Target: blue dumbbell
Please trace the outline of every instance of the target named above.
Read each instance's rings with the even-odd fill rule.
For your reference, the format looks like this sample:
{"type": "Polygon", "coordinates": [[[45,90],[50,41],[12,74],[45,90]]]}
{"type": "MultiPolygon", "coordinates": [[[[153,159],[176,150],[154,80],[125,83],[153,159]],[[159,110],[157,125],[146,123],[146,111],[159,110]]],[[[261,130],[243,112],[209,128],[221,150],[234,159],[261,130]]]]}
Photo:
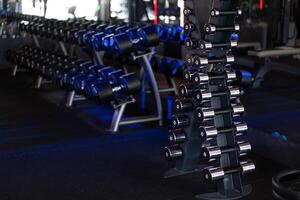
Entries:
{"type": "Polygon", "coordinates": [[[155,25],[148,25],[150,26],[137,27],[129,29],[124,33],[115,36],[110,40],[110,44],[108,41],[107,43],[107,47],[109,43],[111,46],[111,51],[113,55],[117,56],[130,54],[131,52],[135,52],[147,50],[149,47],[156,46],[159,44],[159,39],[158,35],[157,26],[155,25]]]}
{"type": "Polygon", "coordinates": [[[93,47],[92,40],[93,35],[97,34],[96,33],[95,31],[89,31],[83,34],[83,44],[87,47],[91,48],[93,47]]]}
{"type": "Polygon", "coordinates": [[[99,70],[98,71],[98,76],[97,76],[93,79],[86,81],[85,86],[84,93],[89,96],[93,97],[97,96],[97,92],[102,85],[108,83],[107,76],[108,78],[108,74],[109,74],[114,71],[115,71],[113,67],[105,67],[99,70]]]}
{"type": "Polygon", "coordinates": [[[87,72],[87,68],[94,65],[92,62],[88,61],[86,62],[81,64],[75,69],[77,70],[74,70],[66,75],[64,81],[65,81],[64,83],[70,87],[72,88],[73,85],[75,80],[78,76],[85,75],[87,72]]]}
{"type": "Polygon", "coordinates": [[[81,93],[81,91],[83,91],[86,85],[86,82],[91,79],[96,78],[97,78],[97,74],[90,72],[93,72],[93,70],[102,68],[104,67],[100,65],[88,64],[84,66],[82,66],[82,71],[79,71],[78,75],[77,75],[73,78],[73,82],[71,83],[73,87],[77,92],[77,93],[81,93]],[[82,72],[83,70],[83,74],[82,72]]]}
{"type": "Polygon", "coordinates": [[[92,46],[94,50],[99,51],[103,50],[102,41],[105,36],[105,33],[104,32],[101,32],[94,34],[91,39],[92,42],[92,46]]]}
{"type": "Polygon", "coordinates": [[[124,74],[125,76],[125,74],[124,70],[120,70],[122,69],[118,70],[117,70],[108,74],[108,78],[107,79],[108,83],[112,86],[115,86],[121,83],[118,81],[120,80],[120,76],[121,78],[124,74]]]}
{"type": "Polygon", "coordinates": [[[79,46],[83,46],[84,42],[83,41],[83,35],[88,32],[87,31],[86,29],[82,29],[78,31],[74,34],[74,36],[76,40],[76,42],[79,46]]]}
{"type": "Polygon", "coordinates": [[[108,102],[117,98],[125,98],[132,94],[133,94],[139,91],[140,87],[141,86],[139,77],[138,77],[133,73],[129,73],[131,74],[126,74],[120,77],[119,80],[119,85],[115,86],[112,86],[108,84],[102,86],[98,88],[98,96],[97,96],[100,101],[104,103],[104,102],[108,102]]]}
{"type": "Polygon", "coordinates": [[[168,25],[162,24],[163,25],[159,25],[158,28],[159,36],[160,40],[165,41],[167,41],[170,34],[169,31],[170,33],[170,27],[168,25]]]}
{"type": "Polygon", "coordinates": [[[117,26],[115,25],[109,25],[111,26],[107,26],[104,31],[106,35],[114,34],[116,29],[117,29],[117,26]]]}

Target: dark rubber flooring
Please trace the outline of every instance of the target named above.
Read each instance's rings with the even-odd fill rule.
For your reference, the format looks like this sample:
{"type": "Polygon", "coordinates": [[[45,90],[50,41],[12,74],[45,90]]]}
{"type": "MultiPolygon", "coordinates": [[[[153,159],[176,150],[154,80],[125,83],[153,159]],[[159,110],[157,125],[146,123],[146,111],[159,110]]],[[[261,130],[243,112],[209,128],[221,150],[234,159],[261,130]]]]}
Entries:
{"type": "MultiPolygon", "coordinates": [[[[112,113],[110,108],[97,106],[93,104],[81,104],[70,110],[66,110],[52,103],[56,97],[47,100],[49,93],[56,93],[54,89],[44,89],[37,91],[31,88],[33,80],[25,78],[30,76],[21,74],[14,80],[8,77],[7,71],[1,71],[0,77],[0,200],[7,200],[103,200],[192,200],[196,194],[205,193],[214,191],[214,187],[200,182],[199,174],[192,174],[169,179],[163,179],[163,174],[174,165],[164,160],[162,152],[163,148],[167,143],[167,128],[158,128],[156,124],[124,127],[119,135],[106,134],[105,128],[112,113]],[[93,118],[94,122],[90,123],[89,118],[93,118]]],[[[254,154],[250,156],[256,164],[257,169],[256,173],[245,177],[243,182],[253,184],[253,193],[244,199],[254,200],[265,200],[272,199],[271,190],[271,177],[287,167],[254,154]]],[[[248,116],[250,121],[252,116],[248,116]]]]}

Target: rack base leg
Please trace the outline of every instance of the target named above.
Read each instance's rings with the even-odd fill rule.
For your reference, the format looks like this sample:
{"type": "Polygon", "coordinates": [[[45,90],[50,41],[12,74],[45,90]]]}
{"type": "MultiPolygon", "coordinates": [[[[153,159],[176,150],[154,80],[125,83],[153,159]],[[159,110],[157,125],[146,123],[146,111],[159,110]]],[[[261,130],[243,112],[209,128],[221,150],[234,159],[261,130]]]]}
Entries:
{"type": "Polygon", "coordinates": [[[245,185],[247,186],[243,186],[243,192],[241,193],[237,191],[232,191],[228,192],[228,195],[225,195],[217,192],[211,193],[201,194],[196,196],[197,199],[204,200],[233,200],[240,199],[248,195],[252,192],[252,186],[250,185],[245,185]]]}
{"type": "Polygon", "coordinates": [[[166,179],[175,177],[184,175],[193,173],[198,172],[206,166],[200,166],[196,169],[185,171],[179,170],[175,168],[173,168],[169,170],[166,173],[165,171],[164,178],[166,179]]]}

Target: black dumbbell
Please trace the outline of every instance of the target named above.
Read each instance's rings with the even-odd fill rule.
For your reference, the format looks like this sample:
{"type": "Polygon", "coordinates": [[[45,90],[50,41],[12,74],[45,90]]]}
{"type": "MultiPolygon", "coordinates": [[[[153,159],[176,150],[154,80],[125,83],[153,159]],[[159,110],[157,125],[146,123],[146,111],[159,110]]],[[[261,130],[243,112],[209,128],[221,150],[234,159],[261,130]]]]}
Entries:
{"type": "Polygon", "coordinates": [[[108,84],[103,86],[99,88],[98,95],[99,100],[102,102],[108,102],[117,98],[127,97],[130,95],[135,93],[139,91],[141,85],[140,80],[134,73],[130,73],[120,77],[119,80],[120,85],[116,86],[113,87],[108,84]]]}
{"type": "Polygon", "coordinates": [[[227,43],[213,43],[202,40],[203,41],[200,41],[198,45],[201,50],[207,50],[215,48],[230,48],[237,47],[238,45],[237,41],[233,40],[227,43]]]}
{"type": "MultiPolygon", "coordinates": [[[[190,97],[195,97],[192,99],[177,99],[175,102],[175,111],[178,112],[186,112],[191,111],[194,107],[207,102],[212,101],[210,100],[214,97],[218,97],[228,95],[229,98],[233,99],[239,97],[240,93],[240,92],[239,88],[234,88],[232,87],[227,90],[226,90],[218,92],[211,92],[208,90],[200,89],[196,89],[190,92],[190,93],[194,94],[191,96],[190,94],[190,97]]],[[[182,87],[181,90],[182,88],[184,92],[180,91],[182,95],[182,96],[186,97],[186,89],[187,91],[186,87],[182,87]]]]}
{"type": "Polygon", "coordinates": [[[245,110],[243,106],[241,105],[233,105],[232,107],[225,109],[221,109],[205,108],[199,107],[196,109],[198,120],[201,122],[205,122],[211,120],[213,120],[214,117],[218,115],[228,114],[232,114],[234,116],[240,115],[240,114],[244,113],[245,110]]]}
{"type": "Polygon", "coordinates": [[[191,22],[188,22],[184,24],[184,30],[187,32],[191,32],[195,30],[196,26],[195,24],[191,22]]]}
{"type": "Polygon", "coordinates": [[[195,54],[196,55],[187,56],[186,60],[188,64],[198,67],[199,67],[211,64],[216,64],[220,63],[229,64],[234,62],[235,60],[234,56],[232,55],[227,55],[223,57],[217,58],[211,58],[203,57],[199,55],[195,54]]]}
{"type": "Polygon", "coordinates": [[[226,79],[227,82],[231,82],[235,80],[236,80],[237,76],[235,71],[225,71],[225,74],[209,76],[209,75],[205,73],[197,72],[193,74],[193,78],[192,79],[194,84],[200,85],[207,84],[211,81],[226,79]]]}
{"type": "Polygon", "coordinates": [[[242,161],[238,167],[229,168],[213,167],[207,168],[203,170],[203,176],[205,181],[210,182],[219,180],[225,177],[225,175],[233,174],[236,173],[240,173],[244,174],[252,172],[255,170],[255,166],[253,162],[249,160],[247,161],[242,161]]]}
{"type": "Polygon", "coordinates": [[[183,14],[187,17],[193,15],[193,9],[188,7],[185,7],[183,11],[183,14]]]}
{"type": "Polygon", "coordinates": [[[212,101],[210,100],[214,97],[219,97],[227,95],[230,99],[238,98],[241,94],[241,92],[239,88],[235,87],[230,87],[227,89],[222,91],[216,92],[211,92],[208,90],[196,90],[195,93],[195,100],[197,105],[202,104],[208,101],[212,101]]]}
{"type": "Polygon", "coordinates": [[[181,129],[176,129],[169,132],[169,140],[172,144],[176,144],[185,142],[187,138],[186,133],[181,129]]]}
{"type": "Polygon", "coordinates": [[[190,98],[194,96],[197,89],[194,84],[181,84],[179,88],[179,92],[181,97],[183,97],[190,98]]]}
{"type": "Polygon", "coordinates": [[[223,31],[238,31],[240,30],[240,26],[237,24],[232,25],[234,26],[216,26],[213,24],[206,24],[204,27],[205,32],[208,34],[212,34],[216,32],[223,31]]]}
{"type": "Polygon", "coordinates": [[[175,112],[179,113],[180,112],[186,112],[190,111],[194,108],[194,104],[192,100],[190,99],[176,99],[174,106],[175,104],[175,112]]]}
{"type": "Polygon", "coordinates": [[[230,11],[226,10],[228,11],[224,10],[212,9],[211,12],[211,16],[214,17],[218,16],[233,15],[242,15],[242,10],[240,9],[230,11]]]}
{"type": "Polygon", "coordinates": [[[190,120],[188,116],[184,115],[175,115],[172,117],[172,121],[171,119],[173,129],[184,128],[190,125],[190,120]]]}
{"type": "Polygon", "coordinates": [[[236,142],[238,143],[234,146],[232,147],[222,147],[222,148],[218,146],[211,146],[203,147],[201,150],[201,159],[206,162],[211,162],[221,157],[222,154],[234,152],[238,152],[239,154],[239,156],[245,155],[247,153],[251,151],[251,144],[247,141],[243,141],[241,142],[236,142]]]}
{"type": "Polygon", "coordinates": [[[174,145],[166,147],[165,148],[165,158],[170,159],[174,159],[179,158],[183,156],[183,152],[182,148],[178,145],[174,145]]]}
{"type": "Polygon", "coordinates": [[[245,123],[236,123],[231,127],[220,128],[210,127],[200,127],[199,130],[200,136],[202,141],[207,141],[215,138],[220,134],[234,133],[235,136],[243,135],[247,132],[248,128],[247,124],[245,123]]]}

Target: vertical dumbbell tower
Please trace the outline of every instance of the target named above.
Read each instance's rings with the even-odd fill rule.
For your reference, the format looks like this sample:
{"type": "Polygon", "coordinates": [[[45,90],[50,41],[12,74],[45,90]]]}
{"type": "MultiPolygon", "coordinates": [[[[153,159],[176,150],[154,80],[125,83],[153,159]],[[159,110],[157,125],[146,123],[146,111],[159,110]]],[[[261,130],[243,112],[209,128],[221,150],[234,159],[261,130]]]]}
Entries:
{"type": "Polygon", "coordinates": [[[202,170],[203,178],[206,182],[216,182],[218,192],[214,193],[198,195],[197,197],[201,199],[238,199],[250,193],[251,186],[242,186],[242,174],[255,170],[255,167],[251,160],[243,161],[239,159],[251,150],[251,145],[246,141],[236,141],[244,135],[247,130],[247,125],[241,122],[237,122],[240,118],[240,114],[244,112],[244,107],[239,102],[240,89],[233,86],[236,78],[236,74],[231,68],[230,64],[234,62],[234,57],[231,53],[232,48],[236,47],[239,28],[237,21],[238,16],[241,15],[241,11],[238,7],[238,0],[185,0],[185,7],[184,11],[185,19],[185,30],[192,34],[186,41],[187,50],[186,63],[187,68],[184,74],[185,82],[180,88],[180,98],[176,100],[175,108],[176,112],[173,118],[172,123],[173,128],[170,132],[170,136],[171,146],[166,147],[166,157],[176,159],[176,165],[175,169],[169,171],[166,176],[174,176],[199,170],[202,170]]]}

